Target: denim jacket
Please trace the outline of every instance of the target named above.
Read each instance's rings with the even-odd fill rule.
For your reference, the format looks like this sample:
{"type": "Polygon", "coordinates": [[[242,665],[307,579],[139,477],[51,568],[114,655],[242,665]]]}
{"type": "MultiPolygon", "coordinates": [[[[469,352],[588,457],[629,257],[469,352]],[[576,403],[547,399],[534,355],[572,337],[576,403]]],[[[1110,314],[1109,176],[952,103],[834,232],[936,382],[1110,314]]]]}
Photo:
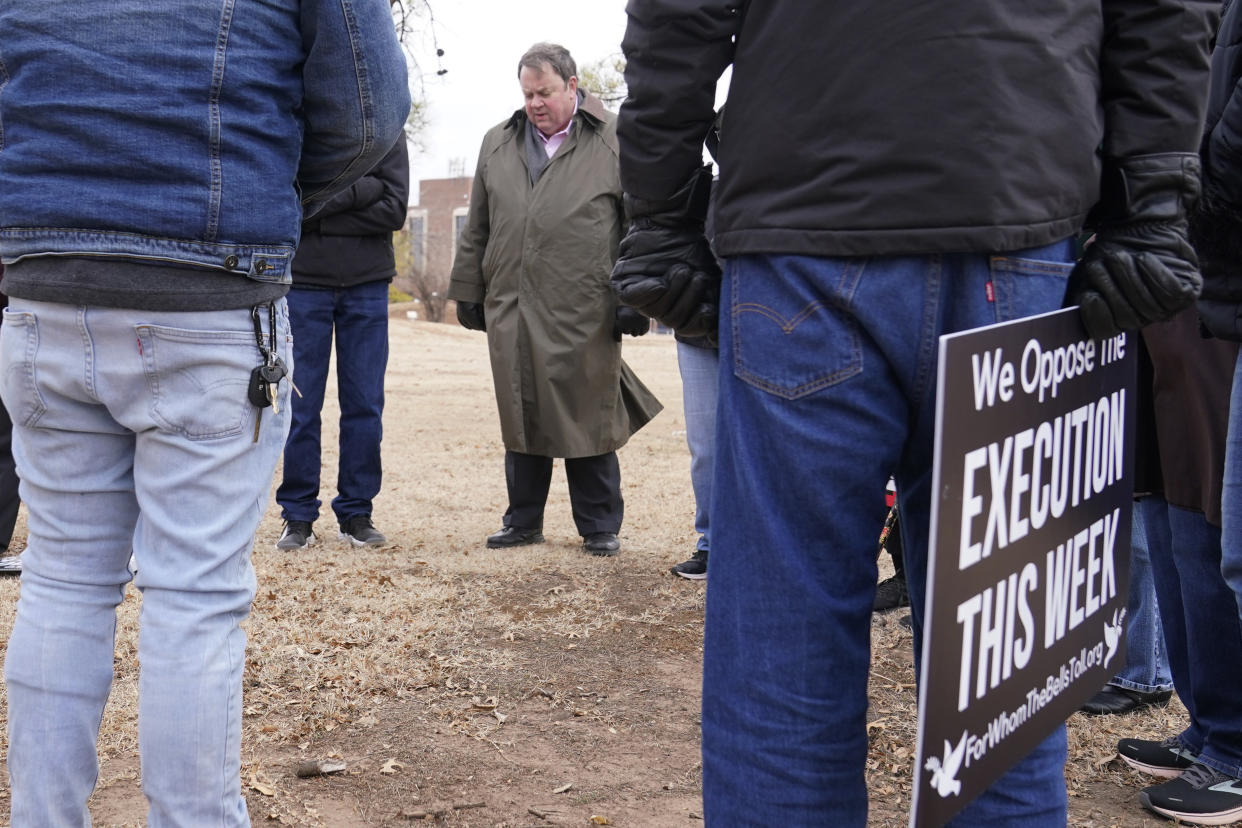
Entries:
{"type": "Polygon", "coordinates": [[[36,0],[0,3],[0,258],[9,263],[36,256],[83,256],[141,260],[176,267],[207,267],[265,282],[286,283],[302,219],[380,160],[401,133],[410,105],[405,63],[386,0],[36,0]]]}

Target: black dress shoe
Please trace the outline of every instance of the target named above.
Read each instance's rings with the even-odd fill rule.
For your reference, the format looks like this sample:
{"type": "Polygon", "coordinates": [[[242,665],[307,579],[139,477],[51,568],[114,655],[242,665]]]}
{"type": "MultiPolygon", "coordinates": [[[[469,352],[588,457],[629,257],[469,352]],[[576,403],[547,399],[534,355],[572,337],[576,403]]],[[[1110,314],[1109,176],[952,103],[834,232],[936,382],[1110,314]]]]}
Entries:
{"type": "Polygon", "coordinates": [[[872,611],[883,612],[897,608],[909,606],[909,598],[907,586],[904,576],[896,576],[896,575],[878,583],[872,611]]]}
{"type": "Polygon", "coordinates": [[[1143,692],[1121,687],[1111,684],[1107,684],[1081,707],[1081,711],[1088,715],[1113,715],[1129,712],[1150,706],[1163,706],[1169,702],[1173,691],[1163,691],[1143,692]]]}
{"type": "Polygon", "coordinates": [[[599,532],[584,536],[583,547],[587,553],[597,556],[616,556],[620,550],[620,545],[616,534],[609,532],[599,532]]]}
{"type": "Polygon", "coordinates": [[[527,529],[511,526],[506,526],[487,538],[486,544],[487,548],[506,548],[543,543],[544,537],[539,529],[527,529]]]}

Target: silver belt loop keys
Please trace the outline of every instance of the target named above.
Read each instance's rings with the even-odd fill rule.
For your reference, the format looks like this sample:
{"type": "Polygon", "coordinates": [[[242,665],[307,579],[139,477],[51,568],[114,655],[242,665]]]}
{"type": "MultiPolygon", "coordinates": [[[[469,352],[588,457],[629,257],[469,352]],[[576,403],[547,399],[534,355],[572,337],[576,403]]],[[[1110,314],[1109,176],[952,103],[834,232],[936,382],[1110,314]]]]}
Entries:
{"type": "Polygon", "coordinates": [[[256,340],[256,344],[264,362],[252,371],[248,388],[248,398],[257,410],[253,442],[258,442],[262,413],[264,408],[272,405],[274,413],[279,413],[278,402],[278,383],[287,376],[287,369],[283,361],[277,354],[276,314],[273,303],[251,307],[251,314],[256,340]],[[268,331],[265,337],[259,312],[262,307],[267,307],[268,331]]]}

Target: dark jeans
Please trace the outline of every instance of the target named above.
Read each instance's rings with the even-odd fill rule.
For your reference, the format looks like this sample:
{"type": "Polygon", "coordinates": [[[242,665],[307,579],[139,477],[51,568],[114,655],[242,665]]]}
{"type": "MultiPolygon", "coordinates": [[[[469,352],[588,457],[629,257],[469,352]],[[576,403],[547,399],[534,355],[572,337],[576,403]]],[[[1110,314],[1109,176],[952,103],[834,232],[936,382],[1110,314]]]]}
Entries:
{"type": "Polygon", "coordinates": [[[12,423],[6,408],[0,404],[0,552],[7,548],[12,538],[20,503],[18,487],[19,482],[12,453],[12,423]]]}
{"type": "MultiPolygon", "coordinates": [[[[620,471],[616,452],[609,452],[601,455],[579,458],[566,458],[564,462],[575,525],[582,537],[601,532],[619,533],[623,517],[623,501],[620,491],[620,471]]],[[[509,505],[503,520],[503,525],[529,529],[542,529],[544,509],[550,486],[553,458],[506,451],[505,466],[509,505]]]]}
{"type": "Polygon", "coordinates": [[[372,501],[382,486],[381,450],[384,379],[388,354],[388,282],[379,281],[342,289],[311,289],[294,287],[287,296],[294,342],[294,380],[302,395],[292,397],[292,424],[284,452],[283,479],[275,495],[285,520],[313,521],[318,517],[321,462],[321,414],[335,329],[340,426],[337,496],[330,504],[339,522],[356,515],[371,515],[372,501]]]}
{"type": "Polygon", "coordinates": [[[1234,594],[1221,575],[1221,530],[1211,525],[1201,513],[1171,506],[1159,497],[1146,497],[1134,504],[1142,512],[1159,612],[1175,688],[1189,714],[1190,724],[1178,737],[1185,748],[1198,755],[1198,761],[1230,776],[1242,778],[1242,637],[1234,594]]]}
{"type": "MultiPolygon", "coordinates": [[[[905,567],[917,641],[923,619],[932,482],[938,336],[1060,308],[1073,252],[1067,243],[994,257],[982,254],[856,259],[753,255],[726,259],[721,302],[719,397],[711,511],[712,555],[706,603],[702,729],[704,815],[708,825],[861,828],[867,824],[867,692],[871,661],[870,637],[877,576],[876,537],[886,514],[877,494],[895,470],[905,567]]],[[[1066,824],[1066,729],[1060,727],[949,823],[957,828],[1063,828],[1066,824]]]]}

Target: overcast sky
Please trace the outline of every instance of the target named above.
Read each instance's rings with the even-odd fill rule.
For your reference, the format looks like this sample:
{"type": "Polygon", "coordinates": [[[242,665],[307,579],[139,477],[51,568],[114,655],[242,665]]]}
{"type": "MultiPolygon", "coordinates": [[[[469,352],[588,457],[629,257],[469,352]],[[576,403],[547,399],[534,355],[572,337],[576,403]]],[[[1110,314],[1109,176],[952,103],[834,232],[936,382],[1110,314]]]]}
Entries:
{"type": "MultiPolygon", "coordinates": [[[[531,4],[511,0],[430,0],[435,17],[435,32],[439,47],[445,51],[438,64],[448,72],[436,78],[437,63],[430,39],[424,36],[412,46],[423,72],[429,122],[422,140],[426,151],[411,158],[414,179],[447,177],[452,159],[464,159],[466,175],[472,175],[484,132],[523,105],[516,74],[518,58],[536,41],[554,41],[566,47],[581,67],[620,52],[620,43],[625,26],[624,0],[540,0],[531,4]]],[[[412,181],[411,202],[417,202],[417,181],[412,181]]]]}

